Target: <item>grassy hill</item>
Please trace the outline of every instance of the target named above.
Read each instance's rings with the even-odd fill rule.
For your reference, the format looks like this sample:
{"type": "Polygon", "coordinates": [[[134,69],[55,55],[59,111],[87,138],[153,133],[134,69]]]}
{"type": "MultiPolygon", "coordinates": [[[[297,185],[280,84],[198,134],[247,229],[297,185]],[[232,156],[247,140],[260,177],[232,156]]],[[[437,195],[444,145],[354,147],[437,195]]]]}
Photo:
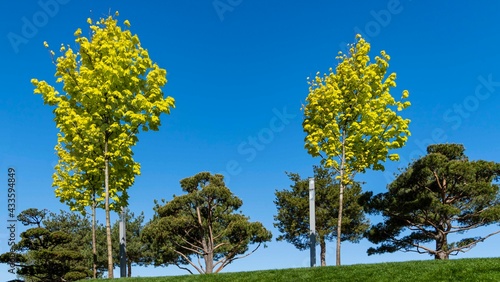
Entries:
{"type": "MultiPolygon", "coordinates": [[[[443,261],[415,261],[391,263],[365,264],[335,267],[337,266],[272,270],[232,273],[226,273],[207,275],[193,275],[161,277],[127,278],[114,279],[117,281],[136,282],[174,282],[187,281],[191,282],[206,281],[225,281],[229,282],[242,281],[281,281],[285,282],[296,281],[386,281],[394,282],[401,281],[469,281],[500,281],[500,258],[482,258],[478,259],[463,259],[443,261]]],[[[83,280],[87,282],[100,280],[83,280]]]]}

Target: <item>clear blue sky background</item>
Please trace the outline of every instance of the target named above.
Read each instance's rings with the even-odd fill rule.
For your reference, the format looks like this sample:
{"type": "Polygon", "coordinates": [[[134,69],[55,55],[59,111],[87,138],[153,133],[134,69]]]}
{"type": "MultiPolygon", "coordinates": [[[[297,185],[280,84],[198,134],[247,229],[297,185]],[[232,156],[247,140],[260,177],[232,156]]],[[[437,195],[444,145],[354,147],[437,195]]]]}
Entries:
{"type": "MultiPolygon", "coordinates": [[[[54,211],[67,208],[54,197],[51,178],[56,160],[53,148],[56,143],[56,131],[51,108],[43,105],[42,98],[34,94],[30,78],[44,79],[54,83],[54,66],[42,42],[47,41],[56,51],[61,43],[75,45],[73,33],[79,27],[85,30],[87,17],[96,19],[118,10],[120,22],[130,19],[132,32],[136,33],[154,61],[167,70],[168,83],[163,91],[176,99],[176,107],[169,116],[163,116],[161,131],[141,133],[139,145],[134,149],[136,159],[142,165],[142,174],[130,190],[130,209],[137,214],[144,210],[147,221],[152,217],[153,199],[170,199],[173,194],[182,194],[178,181],[202,171],[226,174],[228,187],[244,202],[242,211],[254,221],[260,221],[278,237],[278,231],[273,228],[274,190],[290,187],[285,171],[300,173],[304,178],[312,175],[312,166],[319,161],[310,157],[303,147],[302,114],[300,108],[308,93],[306,78],[336,65],[335,55],[361,31],[372,46],[372,58],[384,49],[391,56],[390,71],[397,72],[397,86],[392,95],[399,97],[403,89],[409,89],[412,105],[404,114],[411,122],[412,135],[406,147],[399,150],[402,162],[387,164],[385,172],[369,172],[357,178],[366,182],[364,189],[383,193],[397,168],[406,166],[408,161],[423,155],[428,144],[447,142],[465,144],[469,158],[500,161],[499,138],[500,67],[500,22],[500,3],[492,1],[464,1],[442,2],[398,0],[370,1],[270,1],[259,0],[141,1],[106,1],[42,0],[38,1],[1,1],[0,52],[3,56],[0,113],[0,183],[2,187],[1,226],[7,225],[6,198],[7,168],[14,167],[17,171],[17,212],[32,207],[54,211]]],[[[309,266],[309,253],[296,250],[290,243],[274,241],[252,255],[227,267],[226,271],[269,269],[309,266]]],[[[430,256],[399,253],[367,257],[366,250],[372,245],[364,239],[360,244],[343,244],[343,264],[426,259],[430,256]]],[[[490,239],[460,257],[483,257],[498,256],[499,236],[490,239]]],[[[165,268],[134,268],[134,275],[147,276],[185,274],[173,266],[165,268]]],[[[1,228],[0,252],[7,252],[7,228],[1,228]]],[[[327,244],[327,264],[334,264],[334,243],[327,244]]],[[[1,265],[0,278],[10,279],[6,267],[1,265]]],[[[104,222],[104,213],[100,213],[100,221],[104,222]]],[[[18,234],[24,227],[18,223],[18,234]]]]}

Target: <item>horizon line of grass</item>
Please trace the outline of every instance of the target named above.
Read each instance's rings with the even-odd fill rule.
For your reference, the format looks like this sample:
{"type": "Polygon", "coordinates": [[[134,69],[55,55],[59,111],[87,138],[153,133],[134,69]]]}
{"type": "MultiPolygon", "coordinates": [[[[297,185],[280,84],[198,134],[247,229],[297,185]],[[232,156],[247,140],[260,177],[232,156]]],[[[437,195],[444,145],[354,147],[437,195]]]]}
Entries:
{"type": "Polygon", "coordinates": [[[433,260],[379,263],[375,264],[362,264],[342,266],[331,266],[307,268],[298,268],[252,271],[244,272],[233,272],[214,274],[153,277],[138,277],[124,278],[80,280],[88,282],[93,281],[112,280],[128,282],[169,282],[200,281],[205,282],[220,281],[224,282],[253,281],[274,281],[278,282],[301,281],[384,281],[392,282],[407,281],[500,281],[500,257],[498,258],[476,258],[445,260],[433,260]]]}

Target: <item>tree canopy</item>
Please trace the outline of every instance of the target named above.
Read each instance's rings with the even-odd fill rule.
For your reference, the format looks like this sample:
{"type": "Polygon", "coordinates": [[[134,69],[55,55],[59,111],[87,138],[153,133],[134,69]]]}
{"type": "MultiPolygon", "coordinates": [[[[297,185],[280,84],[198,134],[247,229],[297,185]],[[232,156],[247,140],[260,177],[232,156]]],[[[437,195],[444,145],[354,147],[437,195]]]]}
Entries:
{"type": "Polygon", "coordinates": [[[222,175],[218,174],[213,175],[208,172],[201,172],[191,177],[181,180],[181,188],[188,193],[180,196],[174,196],[172,200],[160,206],[156,201],[154,218],[145,226],[142,236],[152,253],[151,262],[156,266],[172,264],[191,272],[189,268],[181,265],[189,265],[200,273],[209,273],[218,272],[235,260],[248,256],[258,249],[260,245],[271,240],[272,234],[259,222],[250,222],[249,218],[237,212],[243,202],[231,193],[224,183],[222,175]],[[257,245],[248,253],[251,244],[257,245]]]}
{"type": "Polygon", "coordinates": [[[399,251],[410,251],[432,255],[437,259],[448,259],[450,255],[455,255],[469,250],[478,243],[500,232],[500,230],[486,233],[482,236],[472,237],[466,236],[467,231],[500,222],[500,191],[497,183],[500,173],[500,164],[495,162],[482,160],[470,161],[464,153],[464,146],[459,144],[438,144],[427,147],[427,154],[413,163],[388,186],[388,191],[372,197],[367,205],[373,214],[381,214],[384,218],[383,222],[373,226],[366,235],[369,240],[379,246],[368,250],[368,255],[399,251]],[[448,241],[451,234],[455,238],[463,238],[454,242],[448,241]],[[435,242],[434,247],[428,243],[435,242]]]}

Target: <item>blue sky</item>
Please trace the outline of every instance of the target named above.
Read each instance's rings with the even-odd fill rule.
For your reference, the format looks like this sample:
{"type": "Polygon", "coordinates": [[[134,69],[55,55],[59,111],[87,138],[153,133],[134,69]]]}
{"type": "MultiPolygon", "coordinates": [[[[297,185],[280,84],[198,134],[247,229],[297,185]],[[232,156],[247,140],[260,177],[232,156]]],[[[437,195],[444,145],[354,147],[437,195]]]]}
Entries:
{"type": "MultiPolygon", "coordinates": [[[[369,1],[299,1],[227,0],[171,1],[107,1],[41,0],[37,1],[3,1],[0,49],[3,59],[2,90],[0,94],[0,122],[3,128],[0,143],[0,183],[7,183],[7,168],[14,167],[17,171],[17,212],[33,207],[55,211],[67,208],[55,198],[51,185],[53,168],[57,160],[53,150],[57,134],[51,108],[43,105],[42,97],[33,94],[30,78],[44,79],[54,84],[54,66],[42,42],[46,41],[55,48],[62,43],[74,45],[74,31],[80,27],[84,30],[88,16],[94,19],[119,11],[121,23],[127,19],[154,61],[167,70],[168,82],[163,91],[176,99],[176,107],[169,116],[163,115],[161,131],[140,133],[134,159],[142,164],[142,174],[130,190],[130,209],[136,213],[144,211],[147,220],[152,217],[153,199],[170,199],[173,194],[182,194],[178,181],[202,171],[225,174],[228,187],[243,200],[242,211],[254,221],[261,221],[277,238],[278,232],[273,227],[274,191],[291,185],[284,171],[296,172],[305,177],[312,175],[312,167],[319,160],[311,158],[303,147],[302,114],[300,108],[308,93],[307,77],[336,66],[335,55],[360,32],[372,45],[372,58],[384,49],[391,57],[389,70],[397,73],[397,88],[391,93],[398,98],[404,89],[409,89],[412,106],[402,114],[411,120],[410,129],[412,134],[406,147],[397,151],[401,157],[401,162],[387,164],[385,172],[369,172],[357,178],[366,182],[363,189],[382,193],[398,167],[405,167],[409,161],[425,154],[425,147],[431,143],[463,143],[470,158],[500,161],[498,146],[500,135],[499,111],[500,93],[500,24],[498,20],[500,3],[462,1],[442,2],[399,0],[369,1]]],[[[252,255],[227,267],[226,271],[305,267],[309,265],[309,253],[296,250],[290,243],[274,241],[252,255]]],[[[358,244],[343,244],[343,264],[426,259],[430,256],[401,253],[367,256],[365,250],[372,245],[365,240],[358,244]]],[[[491,251],[500,241],[497,235],[458,257],[486,257],[499,255],[491,251]]],[[[134,275],[149,276],[185,274],[175,266],[164,268],[133,268],[134,275]]],[[[327,244],[327,264],[334,265],[334,243],[327,244]]],[[[4,228],[0,236],[0,252],[7,251],[7,234],[4,228]]],[[[7,267],[1,265],[0,277],[8,279],[7,267]]],[[[0,219],[6,225],[6,199],[0,219]]],[[[99,217],[104,222],[104,212],[99,217]]],[[[23,226],[18,224],[18,234],[23,226]]]]}

